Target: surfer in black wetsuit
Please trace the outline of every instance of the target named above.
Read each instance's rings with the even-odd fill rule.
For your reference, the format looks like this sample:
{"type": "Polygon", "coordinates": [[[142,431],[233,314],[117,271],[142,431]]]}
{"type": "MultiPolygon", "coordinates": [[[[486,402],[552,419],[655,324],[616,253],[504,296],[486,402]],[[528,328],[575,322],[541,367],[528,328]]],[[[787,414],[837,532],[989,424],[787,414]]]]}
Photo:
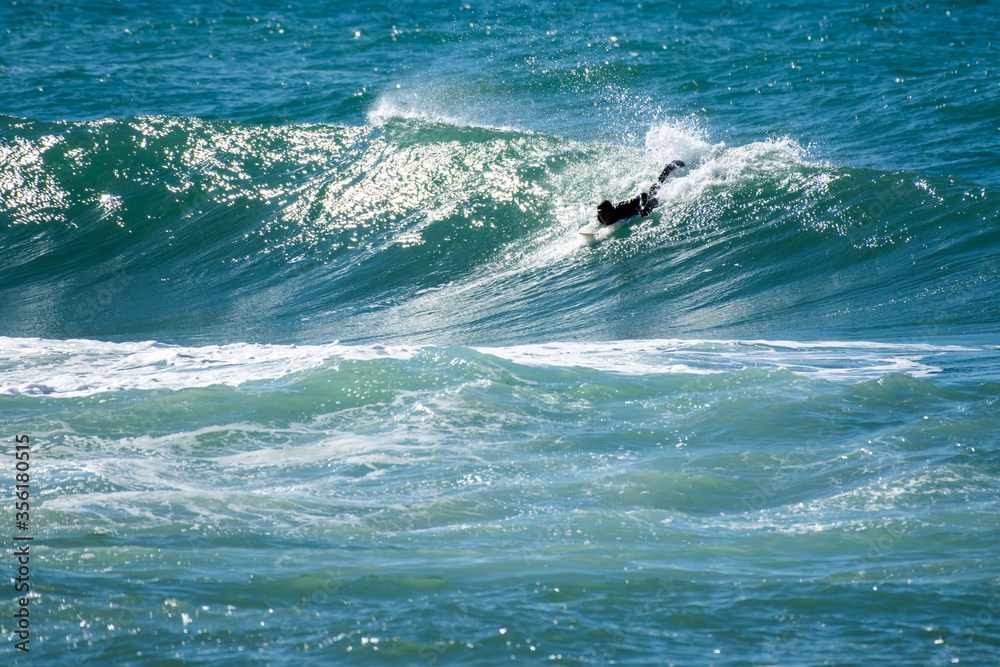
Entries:
{"type": "Polygon", "coordinates": [[[675,160],[666,166],[658,177],[658,181],[651,186],[648,192],[644,192],[634,198],[613,204],[607,200],[602,201],[597,208],[597,218],[603,225],[610,225],[622,220],[638,215],[645,217],[660,204],[655,196],[660,186],[666,179],[668,175],[676,169],[684,167],[685,163],[680,160],[675,160]]]}

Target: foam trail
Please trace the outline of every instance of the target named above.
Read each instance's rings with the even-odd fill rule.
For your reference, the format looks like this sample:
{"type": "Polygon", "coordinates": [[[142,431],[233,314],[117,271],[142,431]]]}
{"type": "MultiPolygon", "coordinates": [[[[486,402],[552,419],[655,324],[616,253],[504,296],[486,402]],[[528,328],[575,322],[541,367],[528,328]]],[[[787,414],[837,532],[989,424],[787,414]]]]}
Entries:
{"type": "MultiPolygon", "coordinates": [[[[71,397],[132,390],[181,389],[218,385],[237,386],[249,382],[279,379],[341,360],[371,361],[389,359],[408,360],[434,347],[330,344],[320,345],[235,344],[188,347],[151,342],[119,343],[84,340],[53,340],[0,338],[0,394],[23,396],[37,395],[71,397]]],[[[770,371],[789,370],[802,376],[852,382],[874,379],[896,372],[925,378],[940,373],[949,355],[986,353],[982,348],[971,347],[855,342],[738,341],[673,339],[587,343],[560,342],[502,347],[475,347],[477,351],[520,364],[549,368],[584,368],[628,376],[655,374],[715,374],[758,368],[770,371]]]]}

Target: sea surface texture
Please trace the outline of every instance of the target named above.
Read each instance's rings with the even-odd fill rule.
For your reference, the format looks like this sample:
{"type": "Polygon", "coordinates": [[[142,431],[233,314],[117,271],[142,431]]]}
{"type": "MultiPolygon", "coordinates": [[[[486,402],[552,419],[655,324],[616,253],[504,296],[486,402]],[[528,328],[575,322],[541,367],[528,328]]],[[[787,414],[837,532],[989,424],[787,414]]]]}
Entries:
{"type": "Polygon", "coordinates": [[[3,1],[0,10],[0,409],[3,562],[2,663],[25,665],[999,665],[1000,652],[1000,5],[996,2],[514,2],[3,1]],[[582,238],[598,203],[641,193],[672,159],[687,163],[665,181],[654,213],[582,238]],[[19,603],[17,549],[31,539],[27,604],[19,603]],[[29,463],[17,467],[15,437],[29,437],[29,463]],[[26,490],[30,509],[15,521],[17,491],[26,490]]]}

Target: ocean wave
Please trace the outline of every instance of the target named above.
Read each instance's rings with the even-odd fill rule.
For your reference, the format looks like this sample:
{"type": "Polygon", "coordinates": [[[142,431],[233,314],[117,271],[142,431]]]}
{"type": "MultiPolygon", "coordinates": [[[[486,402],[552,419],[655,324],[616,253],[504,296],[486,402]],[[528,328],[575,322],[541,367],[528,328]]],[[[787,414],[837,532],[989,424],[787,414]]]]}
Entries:
{"type": "Polygon", "coordinates": [[[967,323],[995,327],[997,319],[981,308],[1000,269],[1000,232],[994,195],[971,183],[921,174],[876,172],[820,162],[788,136],[727,147],[689,120],[661,121],[648,130],[644,148],[574,141],[506,127],[498,128],[385,100],[371,111],[371,126],[298,125],[266,126],[170,117],[54,123],[7,118],[1,146],[0,197],[9,238],[0,253],[9,270],[0,282],[6,304],[0,323],[7,334],[51,338],[123,336],[181,342],[200,335],[219,343],[254,340],[505,344],[572,337],[611,338],[810,336],[810,322],[823,319],[822,335],[859,338],[960,333],[967,323]],[[660,189],[664,205],[648,218],[606,230],[599,246],[584,245],[575,231],[592,220],[595,201],[629,197],[648,186],[668,158],[688,163],[660,189]],[[616,333],[604,324],[630,318],[634,325],[616,333]]]}

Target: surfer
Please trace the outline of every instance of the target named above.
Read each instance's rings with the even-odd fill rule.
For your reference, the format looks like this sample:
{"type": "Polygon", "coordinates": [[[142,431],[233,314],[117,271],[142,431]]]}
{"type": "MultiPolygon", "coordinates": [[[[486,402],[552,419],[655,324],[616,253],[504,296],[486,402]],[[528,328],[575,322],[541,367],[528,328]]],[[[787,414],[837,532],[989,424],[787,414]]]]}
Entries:
{"type": "Polygon", "coordinates": [[[653,209],[657,207],[659,203],[655,196],[660,186],[675,169],[684,167],[685,163],[680,160],[675,160],[666,166],[660,174],[656,183],[652,184],[648,192],[644,192],[634,198],[613,204],[607,200],[602,201],[597,208],[597,218],[603,225],[610,225],[622,220],[639,215],[644,217],[650,214],[653,209]]]}

